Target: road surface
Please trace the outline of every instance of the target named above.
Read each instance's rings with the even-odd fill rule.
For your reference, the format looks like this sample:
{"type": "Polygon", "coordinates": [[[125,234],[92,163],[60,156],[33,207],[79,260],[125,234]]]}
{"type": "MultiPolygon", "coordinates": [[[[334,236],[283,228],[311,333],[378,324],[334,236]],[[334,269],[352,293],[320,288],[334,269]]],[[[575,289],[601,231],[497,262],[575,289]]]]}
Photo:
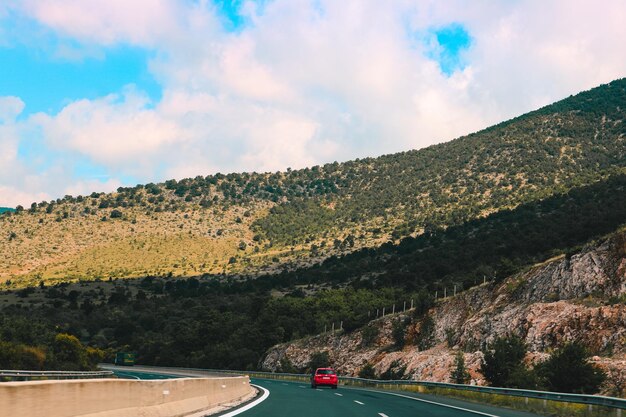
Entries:
{"type": "MultiPolygon", "coordinates": [[[[238,416],[243,417],[540,417],[534,414],[478,404],[442,397],[397,391],[384,391],[340,386],[337,390],[324,387],[313,389],[306,383],[275,380],[251,379],[252,384],[258,387],[262,393],[267,393],[266,398],[260,401],[261,397],[242,407],[220,414],[224,417],[238,416]]],[[[159,374],[155,367],[149,371],[139,372],[132,369],[115,371],[120,377],[150,379],[160,377],[177,377],[171,375],[159,374]]]]}

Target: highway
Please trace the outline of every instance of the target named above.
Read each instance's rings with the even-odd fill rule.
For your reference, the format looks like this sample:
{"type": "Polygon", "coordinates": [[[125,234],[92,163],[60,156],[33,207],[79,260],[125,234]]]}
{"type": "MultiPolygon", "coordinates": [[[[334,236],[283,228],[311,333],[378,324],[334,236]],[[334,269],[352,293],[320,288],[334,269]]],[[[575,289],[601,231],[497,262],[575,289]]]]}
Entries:
{"type": "Polygon", "coordinates": [[[336,390],[325,388],[312,389],[308,384],[271,380],[252,379],[252,383],[269,391],[267,399],[250,409],[240,414],[241,417],[345,417],[422,417],[536,417],[536,415],[474,404],[466,402],[423,395],[400,392],[387,392],[356,388],[340,387],[336,390]]]}
{"type": "MultiPolygon", "coordinates": [[[[252,379],[251,381],[266,397],[258,397],[254,401],[239,408],[221,414],[222,417],[240,416],[245,417],[403,417],[539,417],[539,415],[441,397],[397,391],[392,392],[340,386],[337,390],[323,387],[314,389],[305,383],[274,380],[252,379]]],[[[171,379],[172,375],[159,374],[153,367],[153,371],[146,373],[127,370],[120,371],[119,376],[133,378],[137,377],[154,379],[160,375],[171,379]]]]}

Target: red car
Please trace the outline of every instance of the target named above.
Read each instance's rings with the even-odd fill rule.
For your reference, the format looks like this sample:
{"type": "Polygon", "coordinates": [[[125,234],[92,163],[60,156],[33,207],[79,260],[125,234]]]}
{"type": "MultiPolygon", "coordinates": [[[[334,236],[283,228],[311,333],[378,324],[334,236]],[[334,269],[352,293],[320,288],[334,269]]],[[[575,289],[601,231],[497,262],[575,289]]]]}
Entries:
{"type": "Polygon", "coordinates": [[[311,388],[317,388],[317,386],[329,386],[333,389],[337,389],[338,379],[335,371],[331,368],[318,368],[315,372],[311,378],[311,388]]]}

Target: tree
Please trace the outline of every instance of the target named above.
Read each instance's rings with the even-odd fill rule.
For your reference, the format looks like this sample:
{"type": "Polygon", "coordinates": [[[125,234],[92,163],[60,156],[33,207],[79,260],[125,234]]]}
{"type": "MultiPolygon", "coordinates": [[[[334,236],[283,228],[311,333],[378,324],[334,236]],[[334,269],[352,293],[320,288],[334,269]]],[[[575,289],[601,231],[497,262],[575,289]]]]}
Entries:
{"type": "Polygon", "coordinates": [[[329,355],[327,351],[322,352],[316,352],[312,354],[309,363],[308,368],[311,372],[315,372],[316,368],[330,367],[330,362],[329,355]]]}
{"type": "Polygon", "coordinates": [[[460,351],[456,354],[452,372],[450,377],[453,383],[458,384],[467,384],[470,380],[470,375],[465,365],[464,355],[462,351],[460,351]]]}
{"type": "Polygon", "coordinates": [[[403,379],[406,369],[406,365],[403,365],[400,360],[394,360],[389,366],[387,370],[380,375],[380,380],[398,380],[403,379]]]}
{"type": "Polygon", "coordinates": [[[602,383],[606,378],[606,374],[599,368],[588,362],[589,355],[585,347],[578,343],[569,343],[562,348],[554,352],[551,357],[537,366],[537,370],[540,377],[548,390],[557,392],[587,394],[594,394],[598,392],[602,383]]]}
{"type": "Polygon", "coordinates": [[[288,357],[284,356],[280,361],[280,371],[284,373],[298,373],[298,370],[293,364],[288,357]]]}
{"type": "Polygon", "coordinates": [[[405,344],[405,333],[407,322],[405,319],[397,319],[393,324],[392,331],[392,335],[394,342],[395,347],[399,349],[403,348],[405,344]]]}
{"type": "Polygon", "coordinates": [[[370,363],[366,363],[361,369],[358,374],[359,378],[370,379],[376,379],[376,373],[374,368],[370,363]]]}
{"type": "Polygon", "coordinates": [[[79,340],[75,336],[62,333],[56,335],[53,345],[53,351],[55,360],[59,369],[70,370],[79,370],[88,369],[86,354],[83,346],[79,340]]]}
{"type": "Polygon", "coordinates": [[[112,218],[121,218],[122,216],[122,212],[119,210],[114,209],[114,210],[111,211],[110,216],[112,218]]]}
{"type": "Polygon", "coordinates": [[[525,369],[523,362],[526,352],[526,347],[523,341],[517,336],[498,337],[483,353],[484,357],[481,367],[481,371],[491,386],[506,387],[510,386],[511,378],[515,373],[519,373],[521,368],[525,369]]]}
{"type": "MultiPolygon", "coordinates": [[[[369,325],[362,329],[362,339],[361,344],[365,347],[369,346],[375,341],[379,334],[379,328],[373,325],[369,325]]],[[[404,336],[404,332],[402,336],[403,338],[404,336]]]]}
{"type": "Polygon", "coordinates": [[[418,342],[418,346],[419,350],[426,350],[432,347],[434,342],[435,323],[432,317],[427,313],[426,313],[421,323],[418,342]]]}

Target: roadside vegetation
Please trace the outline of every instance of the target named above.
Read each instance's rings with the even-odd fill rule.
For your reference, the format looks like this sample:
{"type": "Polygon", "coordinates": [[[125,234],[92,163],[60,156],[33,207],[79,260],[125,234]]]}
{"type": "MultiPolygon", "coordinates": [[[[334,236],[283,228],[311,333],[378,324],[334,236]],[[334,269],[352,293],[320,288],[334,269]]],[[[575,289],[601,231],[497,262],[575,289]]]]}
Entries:
{"type": "Polygon", "coordinates": [[[528,367],[524,360],[527,349],[523,341],[515,336],[508,336],[497,339],[483,351],[484,356],[481,371],[491,386],[538,390],[537,389],[559,392],[585,394],[596,394],[606,378],[604,371],[588,362],[590,355],[587,349],[579,343],[569,343],[551,353],[550,357],[532,368],[528,367]]]}
{"type": "MultiPolygon", "coordinates": [[[[121,188],[110,194],[97,193],[36,203],[0,217],[0,365],[7,368],[54,369],[87,369],[117,351],[136,351],[139,364],[252,370],[270,346],[330,329],[331,324],[343,323],[344,331],[352,331],[370,322],[374,310],[413,299],[417,307],[413,321],[420,322],[420,349],[429,349],[434,325],[426,311],[446,291],[462,291],[485,281],[498,281],[555,256],[570,256],[592,241],[626,225],[626,122],[626,80],[620,80],[452,142],[415,151],[275,173],[220,174],[121,188]]],[[[518,362],[525,348],[507,339],[486,349],[484,371],[494,385],[593,391],[601,377],[585,366],[586,351],[567,345],[537,369],[527,369],[518,362]],[[557,380],[566,377],[585,381],[582,386],[562,387],[557,380]],[[575,376],[559,373],[564,364],[580,373],[575,376]]],[[[407,321],[394,326],[394,350],[405,346],[407,321]]],[[[406,370],[397,362],[381,378],[400,378],[406,370]]],[[[457,359],[455,379],[464,382],[463,362],[457,359]]],[[[364,346],[377,337],[375,328],[364,333],[364,346]]],[[[363,368],[363,375],[372,376],[372,369],[363,368]]]]}

